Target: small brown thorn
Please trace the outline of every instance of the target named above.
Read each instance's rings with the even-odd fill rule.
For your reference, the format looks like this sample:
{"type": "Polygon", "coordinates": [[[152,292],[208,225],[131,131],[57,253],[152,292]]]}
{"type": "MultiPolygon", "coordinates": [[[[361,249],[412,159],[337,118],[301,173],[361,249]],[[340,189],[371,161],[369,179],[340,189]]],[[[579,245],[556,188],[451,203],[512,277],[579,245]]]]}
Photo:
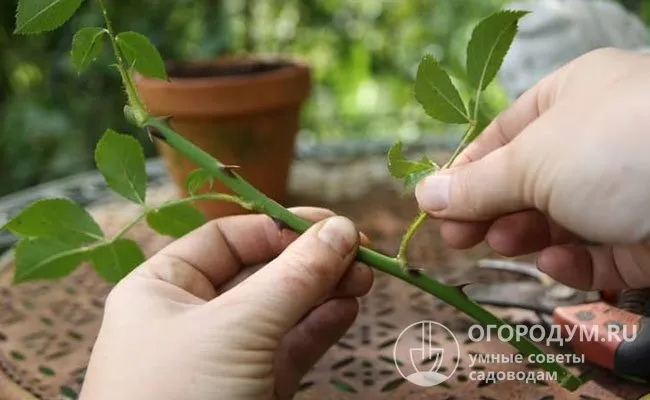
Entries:
{"type": "Polygon", "coordinates": [[[239,169],[241,167],[234,165],[221,165],[220,167],[225,174],[232,178],[236,178],[235,177],[233,170],[239,169]]]}
{"type": "Polygon", "coordinates": [[[419,276],[421,275],[426,271],[422,268],[417,268],[409,267],[407,270],[408,273],[413,276],[419,276]]]}
{"type": "Polygon", "coordinates": [[[169,125],[171,121],[173,118],[173,116],[170,115],[166,116],[158,117],[159,120],[168,125],[169,125]]]}
{"type": "Polygon", "coordinates": [[[467,286],[468,286],[472,284],[471,282],[466,282],[468,283],[464,283],[455,285],[455,287],[459,289],[464,295],[466,293],[462,290],[467,286]]]}
{"type": "Polygon", "coordinates": [[[144,128],[149,137],[151,141],[155,141],[153,139],[155,138],[160,140],[166,142],[166,138],[165,137],[160,130],[152,126],[148,125],[144,128]]]}

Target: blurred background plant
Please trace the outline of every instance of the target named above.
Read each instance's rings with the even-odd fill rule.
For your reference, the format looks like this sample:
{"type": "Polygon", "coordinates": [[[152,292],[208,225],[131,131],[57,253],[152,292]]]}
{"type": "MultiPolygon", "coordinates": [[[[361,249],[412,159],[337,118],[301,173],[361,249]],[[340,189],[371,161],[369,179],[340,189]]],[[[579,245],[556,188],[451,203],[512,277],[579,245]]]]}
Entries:
{"type": "MultiPolygon", "coordinates": [[[[459,71],[464,61],[464,48],[472,27],[479,19],[503,6],[506,0],[374,0],[149,0],[109,3],[111,15],[117,30],[136,30],[150,37],[166,59],[180,59],[214,57],[229,52],[278,53],[302,58],[314,67],[314,92],[303,114],[302,139],[321,141],[374,138],[398,138],[409,139],[428,134],[449,134],[424,114],[411,93],[417,64],[424,53],[433,53],[450,71],[459,71]]],[[[107,126],[136,136],[145,147],[147,156],[156,156],[153,146],[124,121],[122,114],[123,99],[117,74],[108,66],[109,51],[81,77],[77,76],[68,59],[72,35],[79,27],[101,25],[101,16],[94,1],[86,1],[74,19],[62,29],[40,36],[13,36],[15,0],[4,0],[0,5],[0,172],[0,196],[46,181],[93,168],[93,148],[107,126]]],[[[497,111],[508,103],[499,85],[492,85],[486,96],[489,107],[497,111]]],[[[646,0],[621,0],[631,9],[650,19],[650,2],[646,0]]],[[[464,77],[456,75],[460,87],[464,77]]]]}

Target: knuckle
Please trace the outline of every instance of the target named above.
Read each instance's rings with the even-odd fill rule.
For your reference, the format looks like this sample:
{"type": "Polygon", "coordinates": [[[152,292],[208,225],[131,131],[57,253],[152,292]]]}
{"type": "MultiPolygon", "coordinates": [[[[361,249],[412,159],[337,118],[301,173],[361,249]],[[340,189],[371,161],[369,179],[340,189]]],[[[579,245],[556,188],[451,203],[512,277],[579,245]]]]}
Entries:
{"type": "Polygon", "coordinates": [[[462,214],[479,215],[481,208],[481,200],[482,196],[472,196],[473,182],[475,180],[476,168],[462,168],[456,176],[457,182],[453,185],[456,189],[456,199],[452,199],[451,204],[456,204],[464,209],[462,214]]]}

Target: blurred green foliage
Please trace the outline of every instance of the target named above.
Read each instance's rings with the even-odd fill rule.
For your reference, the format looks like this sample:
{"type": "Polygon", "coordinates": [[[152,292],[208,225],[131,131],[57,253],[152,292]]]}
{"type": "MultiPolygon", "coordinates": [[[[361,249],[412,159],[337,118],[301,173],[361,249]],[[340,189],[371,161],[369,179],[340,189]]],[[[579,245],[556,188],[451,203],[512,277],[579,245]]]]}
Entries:
{"type": "MultiPolygon", "coordinates": [[[[17,0],[4,0],[0,5],[0,172],[0,196],[35,184],[81,171],[93,169],[93,150],[100,136],[109,127],[136,135],[146,147],[147,155],[154,155],[153,146],[125,122],[122,112],[124,101],[118,75],[110,64],[112,60],[108,51],[81,78],[76,74],[68,58],[72,37],[81,26],[102,26],[103,20],[95,1],[86,1],[73,20],[60,29],[43,35],[25,36],[12,35],[17,0]]],[[[227,49],[230,38],[222,32],[227,25],[218,21],[215,16],[224,15],[218,2],[206,0],[148,0],[146,7],[143,2],[111,2],[110,7],[115,26],[123,30],[136,30],[147,34],[168,58],[179,58],[217,54],[227,49]]]]}
{"type": "MultiPolygon", "coordinates": [[[[454,71],[461,87],[465,45],[476,21],[501,7],[505,0],[220,0],[110,1],[110,11],[116,30],[136,30],[150,37],[166,59],[181,59],[215,57],[225,52],[279,53],[304,59],[314,67],[314,93],[303,114],[304,134],[320,140],[373,137],[395,137],[408,138],[432,132],[444,132],[441,126],[427,118],[413,97],[413,82],[418,62],[424,53],[433,53],[445,67],[454,71]]],[[[80,27],[102,25],[102,20],[95,1],[87,0],[72,21],[57,31],[37,36],[13,36],[16,0],[4,0],[0,5],[0,172],[0,195],[73,173],[93,168],[92,155],[97,141],[107,127],[135,135],[144,146],[148,156],[156,155],[153,147],[144,136],[127,125],[122,115],[123,98],[117,74],[111,66],[108,51],[80,78],[67,59],[72,36],[80,27]]],[[[485,96],[490,105],[498,109],[505,105],[505,99],[498,85],[493,85],[485,96]]]]}

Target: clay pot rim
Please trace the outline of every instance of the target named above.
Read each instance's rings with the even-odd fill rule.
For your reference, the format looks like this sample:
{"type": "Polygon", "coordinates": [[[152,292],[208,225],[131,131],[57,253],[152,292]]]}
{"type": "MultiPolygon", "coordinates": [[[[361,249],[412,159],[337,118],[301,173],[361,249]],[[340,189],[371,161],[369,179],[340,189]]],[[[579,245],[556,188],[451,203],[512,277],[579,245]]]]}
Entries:
{"type": "Polygon", "coordinates": [[[306,75],[310,74],[310,66],[303,60],[298,58],[256,54],[254,55],[230,55],[217,58],[211,58],[180,60],[169,60],[165,63],[167,68],[172,65],[179,66],[238,65],[263,62],[284,64],[277,69],[249,74],[203,77],[170,77],[168,81],[148,77],[135,72],[133,76],[135,81],[152,89],[160,89],[172,87],[183,87],[188,89],[199,88],[212,88],[216,89],[263,83],[269,83],[291,79],[295,79],[296,74],[306,75]]]}

